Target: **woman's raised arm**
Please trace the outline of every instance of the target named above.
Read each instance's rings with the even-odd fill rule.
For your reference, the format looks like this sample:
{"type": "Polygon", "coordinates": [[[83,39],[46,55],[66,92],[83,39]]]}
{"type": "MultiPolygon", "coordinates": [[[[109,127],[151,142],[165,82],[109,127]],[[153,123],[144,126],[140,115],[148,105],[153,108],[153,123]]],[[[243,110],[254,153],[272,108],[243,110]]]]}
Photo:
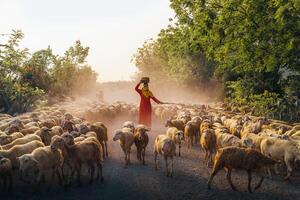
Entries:
{"type": "Polygon", "coordinates": [[[139,94],[141,92],[141,88],[140,90],[139,87],[141,83],[140,81],[136,86],[135,89],[139,94]]]}

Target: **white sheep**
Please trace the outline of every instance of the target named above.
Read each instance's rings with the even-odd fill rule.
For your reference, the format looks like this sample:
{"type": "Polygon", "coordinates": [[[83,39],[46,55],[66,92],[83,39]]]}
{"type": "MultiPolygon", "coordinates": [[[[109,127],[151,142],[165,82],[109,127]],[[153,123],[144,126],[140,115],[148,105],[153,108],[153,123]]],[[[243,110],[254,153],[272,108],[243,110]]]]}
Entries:
{"type": "MultiPolygon", "coordinates": [[[[178,145],[179,149],[178,157],[179,156],[181,156],[181,141],[184,140],[184,132],[181,130],[179,130],[175,127],[169,127],[166,132],[166,135],[171,138],[174,142],[174,143],[178,145]]],[[[176,153],[175,151],[175,155],[176,157],[176,153]]]]}
{"type": "Polygon", "coordinates": [[[173,159],[174,155],[175,157],[176,151],[176,146],[173,140],[166,135],[158,135],[155,140],[154,148],[155,170],[158,170],[157,158],[158,154],[162,155],[165,161],[167,173],[167,177],[172,177],[173,175],[173,164],[174,166],[173,159]],[[168,159],[169,157],[171,161],[171,170],[169,170],[169,166],[168,159]]]}
{"type": "Polygon", "coordinates": [[[131,148],[134,142],[134,135],[131,128],[126,128],[126,127],[119,130],[115,131],[115,134],[113,138],[113,141],[115,141],[119,140],[120,144],[121,147],[125,155],[125,168],[130,162],[130,156],[131,148]]]}

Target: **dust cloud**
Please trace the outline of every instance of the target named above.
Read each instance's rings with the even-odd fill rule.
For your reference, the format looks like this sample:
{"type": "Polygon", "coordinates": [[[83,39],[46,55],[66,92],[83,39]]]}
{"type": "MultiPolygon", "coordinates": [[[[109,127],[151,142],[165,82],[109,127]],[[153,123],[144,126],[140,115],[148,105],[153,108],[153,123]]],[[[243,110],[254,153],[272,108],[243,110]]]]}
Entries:
{"type": "MultiPolygon", "coordinates": [[[[196,85],[192,87],[184,85],[180,85],[177,83],[172,82],[168,82],[160,83],[150,82],[149,87],[152,92],[156,98],[164,102],[176,103],[180,103],[205,104],[215,102],[219,100],[223,94],[221,85],[217,83],[210,84],[205,87],[200,87],[196,85]]],[[[134,89],[137,83],[132,81],[120,81],[118,82],[108,82],[102,83],[98,85],[96,90],[102,90],[103,92],[104,101],[108,103],[112,103],[118,101],[130,103],[139,103],[139,96],[134,89]]]]}

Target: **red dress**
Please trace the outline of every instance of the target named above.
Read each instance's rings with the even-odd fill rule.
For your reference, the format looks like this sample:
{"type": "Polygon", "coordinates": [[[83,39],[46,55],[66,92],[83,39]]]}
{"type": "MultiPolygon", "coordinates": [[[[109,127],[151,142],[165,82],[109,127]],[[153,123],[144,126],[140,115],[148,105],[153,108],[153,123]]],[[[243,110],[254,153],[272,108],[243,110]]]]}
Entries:
{"type": "Polygon", "coordinates": [[[150,100],[152,99],[154,101],[159,104],[163,103],[157,99],[153,96],[146,97],[142,92],[142,91],[139,87],[141,83],[140,83],[136,85],[135,89],[140,95],[141,99],[139,109],[139,120],[138,120],[140,124],[143,124],[148,126],[151,127],[151,119],[152,111],[151,104],[150,100]]]}

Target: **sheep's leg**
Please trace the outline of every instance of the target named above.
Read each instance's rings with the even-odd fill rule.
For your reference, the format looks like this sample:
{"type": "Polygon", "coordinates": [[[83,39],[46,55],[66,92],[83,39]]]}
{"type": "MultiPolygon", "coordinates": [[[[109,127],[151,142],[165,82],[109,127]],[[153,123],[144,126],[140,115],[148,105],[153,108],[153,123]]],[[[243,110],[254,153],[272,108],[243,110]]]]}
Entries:
{"type": "Polygon", "coordinates": [[[79,163],[76,164],[76,166],[75,170],[77,174],[77,182],[78,186],[81,186],[81,179],[80,178],[82,165],[80,161],[79,163]]]}
{"type": "Polygon", "coordinates": [[[89,166],[91,171],[90,174],[90,179],[89,183],[91,184],[93,182],[94,174],[95,170],[94,163],[90,163],[89,166]]]}
{"type": "Polygon", "coordinates": [[[230,168],[226,170],[228,171],[227,172],[226,177],[230,185],[233,190],[237,191],[236,187],[233,185],[231,178],[231,173],[232,169],[230,168]]]}
{"type": "Polygon", "coordinates": [[[105,146],[103,141],[100,142],[102,150],[103,159],[105,159],[105,146]]]}
{"type": "Polygon", "coordinates": [[[142,153],[143,166],[144,164],[145,166],[145,148],[144,146],[142,153]]]}
{"type": "Polygon", "coordinates": [[[173,157],[169,158],[171,159],[171,172],[170,176],[173,177],[173,163],[174,165],[173,161],[173,157]]]}
{"type": "Polygon", "coordinates": [[[179,144],[179,158],[181,155],[181,144],[179,144]]]}
{"type": "Polygon", "coordinates": [[[137,159],[140,161],[142,161],[141,155],[142,153],[141,154],[142,150],[142,149],[143,148],[139,147],[137,149],[137,159]]]}
{"type": "Polygon", "coordinates": [[[279,172],[279,164],[277,162],[274,167],[275,172],[278,176],[279,172]]]}
{"type": "Polygon", "coordinates": [[[247,171],[248,175],[248,190],[251,194],[252,193],[251,184],[251,170],[249,170],[247,171]]]}
{"type": "Polygon", "coordinates": [[[62,179],[62,167],[58,167],[56,170],[56,175],[58,179],[59,185],[62,186],[63,186],[62,179]]]}
{"type": "Polygon", "coordinates": [[[128,163],[127,162],[127,152],[126,151],[124,152],[125,156],[125,164],[124,168],[126,168],[128,163]]]}
{"type": "Polygon", "coordinates": [[[131,147],[128,152],[128,164],[130,164],[130,157],[131,147]]]}
{"type": "Polygon", "coordinates": [[[207,160],[208,155],[208,151],[206,149],[205,151],[205,160],[207,160]]]}
{"type": "Polygon", "coordinates": [[[213,161],[213,151],[212,149],[210,156],[210,165],[212,165],[213,161]]]}
{"type": "Polygon", "coordinates": [[[212,181],[214,177],[218,172],[220,169],[217,167],[215,165],[211,174],[208,182],[207,183],[208,189],[211,189],[211,185],[210,187],[212,181]]]}
{"type": "Polygon", "coordinates": [[[292,163],[289,158],[285,158],[285,162],[287,169],[287,174],[284,179],[287,180],[288,180],[291,175],[292,171],[292,163]]]}
{"type": "Polygon", "coordinates": [[[255,191],[256,190],[261,186],[264,179],[264,177],[265,176],[261,175],[261,178],[259,182],[255,187],[255,191]]]}
{"type": "Polygon", "coordinates": [[[49,184],[47,190],[48,188],[48,192],[52,186],[53,183],[55,179],[55,170],[53,167],[51,170],[51,180],[49,184]]]}
{"type": "Polygon", "coordinates": [[[154,152],[154,156],[155,166],[155,170],[158,170],[157,159],[157,152],[154,152]]]}
{"type": "Polygon", "coordinates": [[[107,157],[108,157],[107,142],[107,141],[104,141],[105,147],[106,158],[107,157]]]}
{"type": "Polygon", "coordinates": [[[104,180],[102,172],[102,165],[100,160],[99,159],[97,163],[98,169],[97,180],[99,180],[99,175],[101,178],[101,182],[104,180]]]}
{"type": "Polygon", "coordinates": [[[167,175],[166,176],[168,177],[170,173],[169,174],[169,169],[167,156],[164,156],[166,167],[167,175]]]}
{"type": "Polygon", "coordinates": [[[189,150],[191,146],[192,144],[192,142],[191,139],[192,141],[191,137],[188,137],[187,140],[187,146],[189,150]]]}

